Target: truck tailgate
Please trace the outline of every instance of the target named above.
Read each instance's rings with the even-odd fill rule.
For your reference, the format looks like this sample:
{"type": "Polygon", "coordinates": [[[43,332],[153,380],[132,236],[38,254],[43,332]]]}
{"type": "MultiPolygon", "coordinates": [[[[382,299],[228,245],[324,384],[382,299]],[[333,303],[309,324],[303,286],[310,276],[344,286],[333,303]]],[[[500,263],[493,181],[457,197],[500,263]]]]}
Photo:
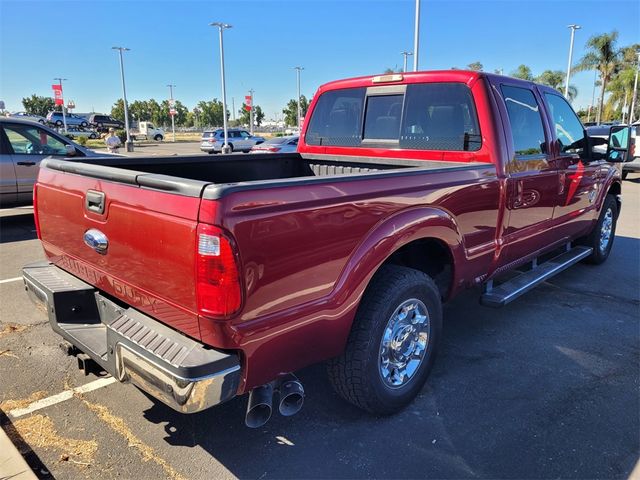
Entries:
{"type": "MultiPolygon", "coordinates": [[[[200,196],[192,192],[191,196],[172,193],[142,186],[136,181],[140,172],[127,172],[129,182],[118,182],[41,167],[35,193],[35,204],[39,233],[46,255],[51,262],[115,298],[195,338],[200,338],[195,291],[195,255],[196,233],[200,196]],[[101,253],[95,243],[96,238],[108,241],[107,249],[101,253]],[[99,213],[100,205],[95,206],[95,200],[103,198],[103,213],[99,213]],[[88,195],[93,205],[87,203],[88,195]]],[[[145,183],[153,186],[153,180],[145,183]]]]}

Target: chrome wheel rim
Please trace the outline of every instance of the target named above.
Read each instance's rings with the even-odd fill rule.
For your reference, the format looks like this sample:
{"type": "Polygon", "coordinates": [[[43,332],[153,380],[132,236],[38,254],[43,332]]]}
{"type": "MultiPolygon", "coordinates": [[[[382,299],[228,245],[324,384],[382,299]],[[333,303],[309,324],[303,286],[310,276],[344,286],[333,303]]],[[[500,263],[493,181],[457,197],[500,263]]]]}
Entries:
{"type": "Polygon", "coordinates": [[[427,309],[424,303],[417,299],[413,298],[405,301],[395,309],[386,325],[380,345],[379,366],[379,372],[386,386],[393,388],[401,388],[411,381],[415,376],[425,357],[426,352],[430,337],[430,323],[427,309]]]}
{"type": "Polygon", "coordinates": [[[609,244],[611,237],[613,225],[613,213],[610,207],[605,213],[602,224],[600,237],[599,248],[602,253],[606,252],[606,250],[609,244]]]}

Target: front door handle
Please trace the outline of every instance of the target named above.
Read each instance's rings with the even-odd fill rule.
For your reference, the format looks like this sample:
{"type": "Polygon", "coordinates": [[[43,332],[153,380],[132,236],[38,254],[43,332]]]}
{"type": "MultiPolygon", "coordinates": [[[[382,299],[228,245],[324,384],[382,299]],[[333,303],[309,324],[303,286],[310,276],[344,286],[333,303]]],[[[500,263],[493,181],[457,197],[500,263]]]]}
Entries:
{"type": "Polygon", "coordinates": [[[36,162],[24,161],[21,161],[17,162],[17,165],[24,166],[32,166],[36,165],[36,162]]]}

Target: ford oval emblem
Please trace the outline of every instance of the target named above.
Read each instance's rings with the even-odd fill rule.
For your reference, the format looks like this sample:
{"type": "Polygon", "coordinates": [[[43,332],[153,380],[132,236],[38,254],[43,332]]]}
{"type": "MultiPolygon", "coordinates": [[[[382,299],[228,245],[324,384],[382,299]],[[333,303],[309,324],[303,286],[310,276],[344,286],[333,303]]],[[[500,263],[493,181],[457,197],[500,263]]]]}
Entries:
{"type": "Polygon", "coordinates": [[[107,250],[108,246],[108,240],[105,234],[100,231],[96,229],[88,229],[84,234],[84,243],[91,248],[97,252],[101,254],[105,254],[107,250]]]}

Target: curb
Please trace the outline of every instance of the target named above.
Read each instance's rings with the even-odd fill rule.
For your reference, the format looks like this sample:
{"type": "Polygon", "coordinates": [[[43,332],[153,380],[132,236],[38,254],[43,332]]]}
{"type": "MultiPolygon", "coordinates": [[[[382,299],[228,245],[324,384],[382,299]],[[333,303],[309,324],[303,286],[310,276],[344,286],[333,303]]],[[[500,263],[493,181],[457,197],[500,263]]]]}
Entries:
{"type": "Polygon", "coordinates": [[[25,480],[34,480],[38,479],[7,435],[4,429],[0,428],[0,479],[25,480]]]}

